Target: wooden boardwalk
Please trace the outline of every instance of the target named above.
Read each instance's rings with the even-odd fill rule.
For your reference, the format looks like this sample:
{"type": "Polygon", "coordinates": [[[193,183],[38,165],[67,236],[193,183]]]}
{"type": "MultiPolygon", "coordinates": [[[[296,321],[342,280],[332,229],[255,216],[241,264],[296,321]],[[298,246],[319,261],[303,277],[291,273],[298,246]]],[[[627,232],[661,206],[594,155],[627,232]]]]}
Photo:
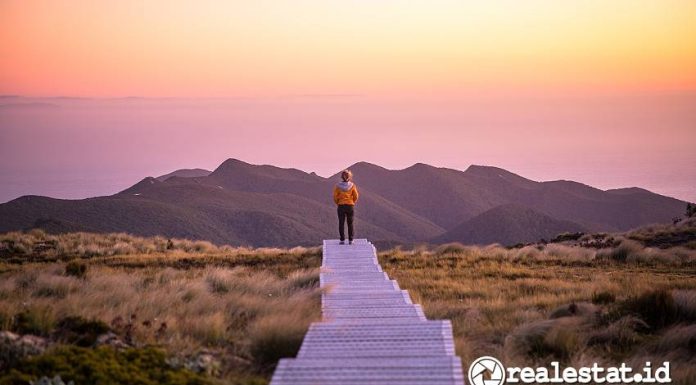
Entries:
{"type": "Polygon", "coordinates": [[[390,279],[382,270],[378,262],[374,246],[365,239],[358,239],[351,245],[339,245],[337,240],[325,240],[323,246],[323,262],[320,275],[321,287],[327,289],[322,296],[322,322],[313,323],[305,337],[296,359],[281,359],[271,380],[271,385],[368,385],[372,384],[389,385],[405,384],[410,385],[464,385],[461,360],[455,355],[451,324],[448,320],[426,320],[420,305],[411,302],[408,292],[400,289],[396,281],[390,279]]]}

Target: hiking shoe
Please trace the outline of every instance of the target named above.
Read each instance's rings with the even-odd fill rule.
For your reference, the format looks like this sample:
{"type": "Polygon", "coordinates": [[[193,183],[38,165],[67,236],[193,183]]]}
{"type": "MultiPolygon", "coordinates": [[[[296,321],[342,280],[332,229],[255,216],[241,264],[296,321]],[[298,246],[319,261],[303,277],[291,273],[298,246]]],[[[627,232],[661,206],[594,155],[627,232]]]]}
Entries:
{"type": "Polygon", "coordinates": [[[352,245],[353,243],[353,241],[351,240],[349,240],[349,245],[352,245]]]}
{"type": "Polygon", "coordinates": [[[345,243],[342,239],[339,243],[340,245],[344,245],[345,243]]]}

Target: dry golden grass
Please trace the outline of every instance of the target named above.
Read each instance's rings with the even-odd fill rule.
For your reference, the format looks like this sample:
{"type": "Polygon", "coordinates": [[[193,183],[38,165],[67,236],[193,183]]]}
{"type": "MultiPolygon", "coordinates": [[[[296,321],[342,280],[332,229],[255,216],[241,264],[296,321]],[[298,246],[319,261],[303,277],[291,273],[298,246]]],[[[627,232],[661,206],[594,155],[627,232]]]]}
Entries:
{"type": "Polygon", "coordinates": [[[39,232],[27,234],[13,233],[0,236],[2,240],[12,239],[30,252],[13,252],[0,275],[0,330],[15,329],[18,317],[24,320],[23,330],[53,338],[59,320],[73,316],[103,321],[124,341],[135,347],[162,346],[172,357],[182,362],[203,352],[212,353],[223,364],[216,376],[227,380],[258,376],[261,384],[280,357],[294,355],[310,323],[320,317],[320,292],[318,286],[319,249],[257,249],[217,247],[207,243],[173,240],[174,248],[157,248],[167,240],[116,235],[72,234],[52,236],[39,232]],[[47,250],[35,250],[48,239],[57,242],[58,247],[47,250]],[[84,266],[84,274],[80,275],[74,264],[84,266]]]}
{"type": "MultiPolygon", "coordinates": [[[[479,248],[450,243],[434,249],[423,247],[412,250],[393,249],[378,254],[383,268],[423,306],[429,318],[452,320],[457,351],[465,364],[482,355],[495,355],[509,364],[545,364],[553,358],[574,366],[597,362],[608,365],[624,361],[637,367],[645,361],[672,360],[674,384],[696,384],[696,331],[696,250],[674,243],[691,237],[692,233],[660,228],[618,235],[588,235],[572,241],[509,249],[494,245],[479,248]],[[661,238],[660,245],[650,246],[652,233],[661,238]]],[[[35,232],[0,234],[0,329],[12,329],[21,313],[25,328],[39,334],[50,335],[59,320],[72,315],[103,321],[132,346],[163,346],[172,357],[183,360],[206,351],[217,357],[223,365],[212,373],[216,378],[243,383],[247,377],[263,384],[279,357],[294,355],[310,322],[319,318],[318,267],[321,261],[320,248],[268,249],[235,248],[194,241],[134,237],[123,234],[100,235],[79,233],[56,236],[35,232]]]]}
{"type": "MultiPolygon", "coordinates": [[[[477,247],[449,244],[431,250],[424,248],[409,250],[395,249],[378,253],[384,270],[423,305],[428,318],[452,320],[457,352],[465,365],[484,354],[499,357],[509,364],[543,365],[554,359],[575,366],[594,361],[609,364],[624,361],[642,365],[645,360],[657,362],[661,359],[672,359],[674,378],[678,384],[694,384],[696,379],[693,325],[696,320],[696,258],[692,250],[688,252],[662,249],[658,252],[637,246],[632,250],[596,249],[559,244],[529,246],[517,249],[508,249],[497,246],[477,247]],[[640,317],[661,325],[654,332],[646,330],[647,324],[640,317]],[[661,314],[671,314],[662,326],[658,321],[661,314]],[[667,293],[665,297],[649,297],[656,289],[658,293],[667,293]],[[611,258],[612,253],[622,253],[621,258],[611,258]]],[[[617,248],[627,246],[622,242],[617,248]]]]}
{"type": "Polygon", "coordinates": [[[308,269],[318,267],[321,263],[321,248],[296,247],[288,249],[274,248],[257,248],[222,246],[216,246],[209,242],[177,239],[168,239],[161,237],[139,237],[121,233],[113,234],[71,233],[56,235],[48,234],[40,230],[33,230],[27,233],[15,232],[0,234],[0,271],[18,269],[21,264],[31,262],[55,262],[76,260],[87,261],[91,264],[98,264],[114,267],[133,268],[172,267],[178,269],[210,267],[210,266],[231,267],[245,266],[258,270],[267,270],[283,277],[298,269],[308,269]]]}

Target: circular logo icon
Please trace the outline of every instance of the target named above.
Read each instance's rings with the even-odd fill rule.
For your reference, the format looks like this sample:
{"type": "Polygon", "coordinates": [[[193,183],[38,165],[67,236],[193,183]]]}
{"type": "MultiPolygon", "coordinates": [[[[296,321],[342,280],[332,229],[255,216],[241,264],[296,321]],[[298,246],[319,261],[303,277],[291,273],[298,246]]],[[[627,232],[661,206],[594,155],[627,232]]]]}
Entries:
{"type": "Polygon", "coordinates": [[[502,385],[505,381],[505,368],[499,360],[493,357],[487,356],[483,356],[475,360],[469,367],[468,375],[469,383],[473,385],[502,385]]]}

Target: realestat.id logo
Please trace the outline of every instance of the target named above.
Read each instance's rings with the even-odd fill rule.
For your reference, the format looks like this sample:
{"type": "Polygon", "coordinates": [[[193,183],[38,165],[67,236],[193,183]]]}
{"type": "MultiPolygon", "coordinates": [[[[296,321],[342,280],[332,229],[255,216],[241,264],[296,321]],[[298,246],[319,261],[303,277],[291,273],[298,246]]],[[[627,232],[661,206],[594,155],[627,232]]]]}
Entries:
{"type": "Polygon", "coordinates": [[[670,361],[664,361],[661,366],[655,367],[650,361],[646,361],[642,368],[635,368],[623,363],[617,366],[602,367],[595,361],[591,366],[575,367],[562,367],[559,361],[553,361],[549,363],[549,367],[543,366],[535,367],[516,367],[512,366],[504,367],[498,359],[490,356],[483,356],[472,362],[469,368],[468,377],[470,385],[495,385],[524,383],[529,384],[544,384],[548,383],[561,384],[583,384],[598,383],[615,384],[660,383],[671,383],[670,368],[670,361]]]}
{"type": "Polygon", "coordinates": [[[505,369],[500,361],[494,357],[484,356],[477,359],[469,366],[468,377],[470,384],[475,385],[502,385],[505,381],[505,369]]]}

